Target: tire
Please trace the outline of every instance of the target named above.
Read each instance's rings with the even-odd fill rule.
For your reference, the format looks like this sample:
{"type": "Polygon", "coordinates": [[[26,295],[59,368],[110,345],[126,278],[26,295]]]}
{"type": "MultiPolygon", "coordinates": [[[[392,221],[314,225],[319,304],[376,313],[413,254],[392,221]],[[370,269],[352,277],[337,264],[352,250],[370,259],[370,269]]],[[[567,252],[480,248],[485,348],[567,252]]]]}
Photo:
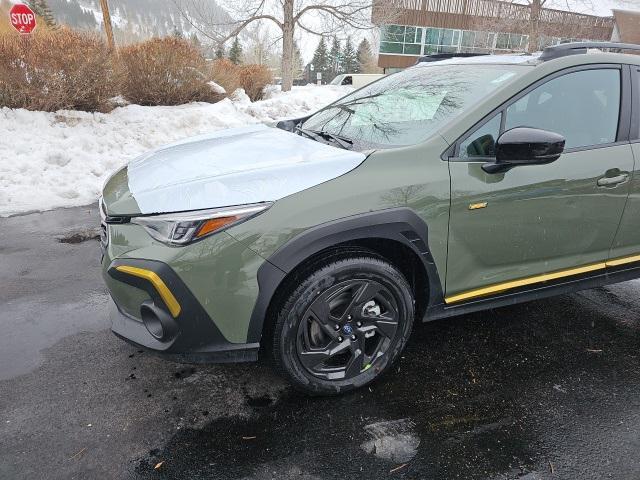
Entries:
{"type": "Polygon", "coordinates": [[[337,395],[368,385],[389,370],[405,346],[412,329],[414,314],[414,300],[412,291],[406,279],[396,267],[371,252],[350,252],[347,258],[333,258],[324,264],[316,264],[299,277],[298,287],[289,294],[279,312],[273,332],[273,351],[276,369],[299,390],[312,395],[337,395]]]}

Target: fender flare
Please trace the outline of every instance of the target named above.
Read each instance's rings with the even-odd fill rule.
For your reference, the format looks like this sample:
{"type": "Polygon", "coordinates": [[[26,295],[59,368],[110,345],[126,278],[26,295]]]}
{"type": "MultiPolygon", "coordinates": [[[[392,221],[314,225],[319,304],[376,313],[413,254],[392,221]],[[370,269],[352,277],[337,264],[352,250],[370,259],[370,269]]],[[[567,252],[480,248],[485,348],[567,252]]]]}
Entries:
{"type": "Polygon", "coordinates": [[[258,343],[262,336],[264,323],[269,305],[276,291],[288,274],[310,257],[328,248],[345,242],[368,239],[386,239],[400,242],[414,251],[421,260],[426,273],[429,285],[428,306],[442,302],[443,294],[440,280],[435,263],[428,245],[428,226],[411,208],[401,207],[347,217],[315,226],[299,234],[277,249],[258,270],[259,294],[254,307],[250,321],[247,342],[258,343]]]}

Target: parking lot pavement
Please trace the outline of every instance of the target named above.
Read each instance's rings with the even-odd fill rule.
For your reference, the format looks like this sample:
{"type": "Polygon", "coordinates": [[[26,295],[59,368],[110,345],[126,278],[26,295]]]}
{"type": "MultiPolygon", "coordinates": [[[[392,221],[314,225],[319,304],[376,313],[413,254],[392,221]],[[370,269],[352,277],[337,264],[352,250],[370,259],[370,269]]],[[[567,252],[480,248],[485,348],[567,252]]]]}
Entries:
{"type": "Polygon", "coordinates": [[[640,475],[640,281],[418,326],[394,373],[366,390],[338,398],[310,399],[293,392],[263,364],[188,366],[168,362],[139,351],[111,335],[106,313],[109,300],[99,276],[99,248],[96,236],[97,210],[87,207],[0,219],[0,479],[170,478],[175,479],[349,479],[353,478],[462,479],[638,479],[640,475]]]}

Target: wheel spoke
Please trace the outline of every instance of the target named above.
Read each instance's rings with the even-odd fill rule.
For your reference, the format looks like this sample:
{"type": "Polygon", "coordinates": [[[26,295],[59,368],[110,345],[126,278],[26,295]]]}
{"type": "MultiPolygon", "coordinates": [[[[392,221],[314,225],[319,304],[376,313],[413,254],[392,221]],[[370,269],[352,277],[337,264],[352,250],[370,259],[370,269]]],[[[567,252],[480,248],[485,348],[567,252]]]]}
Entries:
{"type": "Polygon", "coordinates": [[[351,343],[352,351],[352,358],[347,365],[345,371],[345,378],[349,378],[357,375],[361,372],[364,367],[364,363],[365,357],[364,353],[360,347],[360,342],[356,341],[351,343]]]}
{"type": "Polygon", "coordinates": [[[324,295],[322,295],[315,299],[311,305],[310,310],[314,315],[317,319],[321,319],[325,321],[329,318],[330,313],[329,310],[329,306],[324,295]]]}
{"type": "Polygon", "coordinates": [[[353,318],[361,318],[361,305],[375,296],[381,289],[380,285],[374,282],[367,281],[363,281],[357,288],[356,292],[353,296],[341,319],[343,322],[349,315],[353,318]]]}
{"type": "Polygon", "coordinates": [[[328,291],[318,296],[314,301],[309,308],[311,312],[315,315],[317,319],[324,323],[328,321],[335,323],[339,322],[340,319],[332,315],[330,309],[330,305],[329,301],[331,296],[335,295],[335,292],[328,291]]]}
{"type": "Polygon", "coordinates": [[[312,370],[320,364],[325,361],[349,348],[349,341],[344,341],[340,343],[336,342],[332,342],[327,348],[319,350],[311,350],[299,352],[299,354],[301,361],[305,367],[312,370]]]}
{"type": "Polygon", "coordinates": [[[325,320],[327,319],[322,319],[317,316],[314,312],[311,312],[311,319],[319,325],[323,332],[325,334],[334,341],[339,335],[339,331],[336,331],[334,327],[335,323],[330,323],[325,320]]]}
{"type": "Polygon", "coordinates": [[[397,329],[398,323],[394,318],[387,316],[383,315],[372,319],[373,324],[378,332],[382,335],[390,339],[394,337],[397,329]]]}
{"type": "Polygon", "coordinates": [[[381,296],[379,299],[379,303],[380,303],[385,307],[386,311],[385,315],[394,319],[398,319],[398,313],[396,308],[394,304],[388,301],[388,300],[381,296]]]}
{"type": "Polygon", "coordinates": [[[363,303],[374,298],[380,291],[382,287],[378,283],[374,282],[366,281],[359,290],[357,294],[355,299],[357,304],[363,303]]]}

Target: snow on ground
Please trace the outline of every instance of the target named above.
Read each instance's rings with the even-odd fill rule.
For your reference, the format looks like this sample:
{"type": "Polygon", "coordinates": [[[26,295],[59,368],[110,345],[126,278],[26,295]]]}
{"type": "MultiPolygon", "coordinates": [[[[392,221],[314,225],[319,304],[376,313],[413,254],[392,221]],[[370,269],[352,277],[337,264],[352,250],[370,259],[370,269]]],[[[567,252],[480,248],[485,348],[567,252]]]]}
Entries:
{"type": "Polygon", "coordinates": [[[0,217],[19,213],[90,204],[97,199],[104,182],[110,174],[143,152],[180,139],[221,129],[302,116],[321,108],[351,91],[350,87],[320,86],[307,85],[286,93],[273,88],[267,92],[265,100],[251,103],[243,91],[236,92],[230,98],[215,104],[195,103],[172,107],[145,107],[133,105],[117,108],[108,114],[73,111],[61,111],[52,113],[0,108],[0,217]]]}

